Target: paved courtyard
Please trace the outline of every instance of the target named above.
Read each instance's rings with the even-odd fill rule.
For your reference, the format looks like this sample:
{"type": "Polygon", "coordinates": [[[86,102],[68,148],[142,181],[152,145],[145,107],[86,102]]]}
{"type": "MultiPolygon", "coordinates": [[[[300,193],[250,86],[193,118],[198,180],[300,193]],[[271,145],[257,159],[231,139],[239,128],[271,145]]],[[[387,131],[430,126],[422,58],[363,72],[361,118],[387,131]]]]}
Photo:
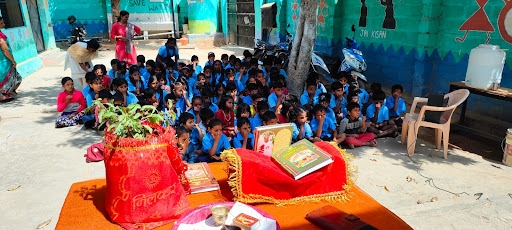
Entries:
{"type": "MultiPolygon", "coordinates": [[[[500,163],[484,159],[478,155],[457,149],[450,149],[448,159],[443,159],[442,151],[436,150],[432,144],[418,139],[416,146],[417,153],[410,157],[407,156],[405,146],[401,145],[399,138],[380,139],[377,148],[365,147],[347,151],[355,156],[353,162],[358,168],[356,184],[374,198],[400,217],[415,229],[511,229],[512,222],[512,169],[500,163]]],[[[25,78],[19,90],[20,98],[8,103],[0,103],[0,229],[35,229],[37,225],[49,219],[51,223],[43,229],[53,229],[58,220],[59,214],[70,185],[75,182],[104,177],[105,171],[103,163],[85,163],[84,155],[88,146],[102,140],[95,132],[76,127],[54,129],[54,119],[59,115],[56,111],[56,96],[61,91],[60,78],[69,75],[69,71],[63,71],[63,52],[45,54],[45,67],[25,78]]],[[[230,46],[208,50],[195,49],[191,47],[180,49],[181,58],[189,58],[194,54],[198,55],[201,63],[205,63],[207,53],[212,50],[219,56],[223,53],[242,55],[243,48],[230,46]]],[[[139,45],[138,54],[143,54],[148,59],[154,59],[156,51],[162,40],[152,40],[139,45]]],[[[102,63],[108,66],[114,55],[113,50],[102,50],[96,63],[102,63]]]]}

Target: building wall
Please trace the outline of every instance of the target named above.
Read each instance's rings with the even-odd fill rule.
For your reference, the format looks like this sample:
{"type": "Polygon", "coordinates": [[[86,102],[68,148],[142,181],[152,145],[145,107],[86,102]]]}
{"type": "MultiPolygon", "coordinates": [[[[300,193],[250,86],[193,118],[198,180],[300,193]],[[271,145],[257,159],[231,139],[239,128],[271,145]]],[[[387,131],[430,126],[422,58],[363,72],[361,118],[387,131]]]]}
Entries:
{"type": "Polygon", "coordinates": [[[58,40],[65,40],[70,34],[71,26],[67,20],[68,16],[72,15],[76,17],[78,23],[85,25],[89,37],[104,37],[108,35],[108,21],[106,7],[106,0],[77,0],[73,1],[61,0],[51,0],[49,3],[50,13],[54,29],[55,37],[58,40]]]}
{"type": "MultiPolygon", "coordinates": [[[[512,21],[507,16],[512,8],[512,1],[494,0],[426,0],[408,1],[386,0],[393,3],[393,7],[387,7],[379,1],[367,0],[318,0],[317,29],[317,38],[314,50],[340,56],[346,37],[354,37],[359,43],[368,65],[365,75],[372,82],[378,82],[386,86],[401,84],[409,92],[416,96],[425,96],[432,93],[448,92],[450,82],[464,80],[468,63],[469,52],[480,44],[490,43],[508,50],[512,42],[512,30],[509,25],[512,21]],[[396,25],[385,19],[387,10],[393,9],[396,25]],[[355,37],[351,30],[351,25],[355,25],[356,29],[355,37]],[[366,17],[362,17],[365,11],[362,7],[363,2],[366,6],[366,17]]],[[[278,7],[278,34],[271,33],[271,42],[284,37],[284,27],[290,23],[289,31],[295,31],[296,21],[300,13],[300,0],[276,0],[278,7]]],[[[509,103],[471,95],[469,100],[468,109],[487,115],[509,120],[512,114],[509,103]]],[[[512,88],[512,55],[508,54],[500,86],[512,88]]]]}
{"type": "MultiPolygon", "coordinates": [[[[12,28],[7,28],[3,30],[7,37],[14,57],[18,64],[17,69],[20,74],[25,77],[34,72],[42,67],[42,60],[38,55],[30,22],[26,0],[21,0],[21,9],[25,26],[12,28]]],[[[46,25],[51,25],[51,21],[49,19],[49,9],[47,0],[37,0],[38,8],[42,30],[43,41],[46,49],[47,50],[56,48],[55,41],[53,34],[53,28],[46,25]]]]}

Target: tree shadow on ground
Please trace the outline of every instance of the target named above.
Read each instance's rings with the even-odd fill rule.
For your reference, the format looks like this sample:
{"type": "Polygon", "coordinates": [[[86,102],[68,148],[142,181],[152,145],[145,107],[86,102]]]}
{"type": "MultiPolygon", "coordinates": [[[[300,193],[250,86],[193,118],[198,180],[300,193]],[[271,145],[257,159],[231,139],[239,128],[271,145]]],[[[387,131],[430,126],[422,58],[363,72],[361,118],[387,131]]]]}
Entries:
{"type": "MultiPolygon", "coordinates": [[[[1,103],[0,106],[3,108],[15,108],[22,107],[26,105],[35,105],[53,107],[54,111],[56,111],[56,98],[59,92],[59,91],[55,89],[61,89],[61,86],[57,82],[51,86],[43,86],[32,88],[29,90],[20,90],[18,96],[13,100],[9,102],[1,103]]],[[[43,110],[49,108],[42,108],[43,110]]]]}

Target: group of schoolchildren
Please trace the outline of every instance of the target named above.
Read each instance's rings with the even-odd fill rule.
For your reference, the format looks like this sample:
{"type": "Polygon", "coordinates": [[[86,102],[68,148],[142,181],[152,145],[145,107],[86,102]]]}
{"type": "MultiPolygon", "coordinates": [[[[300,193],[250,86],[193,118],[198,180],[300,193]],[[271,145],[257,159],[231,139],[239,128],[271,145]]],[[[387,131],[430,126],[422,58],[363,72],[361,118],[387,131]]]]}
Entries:
{"type": "Polygon", "coordinates": [[[105,101],[113,101],[114,105],[125,106],[134,103],[154,106],[163,113],[167,122],[175,127],[177,143],[184,161],[189,163],[220,161],[220,153],[232,147],[254,149],[254,131],[256,127],[290,122],[293,126],[293,142],[304,139],[314,142],[321,141],[333,141],[351,148],[359,146],[377,146],[376,137],[396,137],[401,121],[400,117],[405,111],[405,104],[401,97],[404,89],[399,85],[392,86],[391,96],[386,97],[379,84],[373,83],[369,92],[359,87],[357,81],[350,75],[344,72],[337,73],[336,80],[330,87],[333,92],[329,94],[316,73],[310,73],[305,83],[305,91],[299,96],[288,94],[287,85],[287,74],[281,67],[283,61],[278,58],[264,60],[261,69],[257,61],[247,49],[242,60],[223,53],[219,61],[213,52],[208,53],[208,61],[201,67],[197,56],[191,56],[191,64],[177,63],[171,60],[164,64],[150,60],[141,55],[137,56],[137,65],[127,66],[125,62],[115,59],[111,61],[111,70],[107,73],[105,65],[96,65],[93,72],[87,73],[85,77],[88,84],[82,91],[75,90],[71,78],[61,79],[64,91],[59,94],[57,103],[58,111],[64,113],[57,119],[56,127],[66,127],[82,122],[88,127],[94,127],[98,125],[96,114],[85,115],[81,110],[92,105],[94,100],[100,98],[105,101]]]}

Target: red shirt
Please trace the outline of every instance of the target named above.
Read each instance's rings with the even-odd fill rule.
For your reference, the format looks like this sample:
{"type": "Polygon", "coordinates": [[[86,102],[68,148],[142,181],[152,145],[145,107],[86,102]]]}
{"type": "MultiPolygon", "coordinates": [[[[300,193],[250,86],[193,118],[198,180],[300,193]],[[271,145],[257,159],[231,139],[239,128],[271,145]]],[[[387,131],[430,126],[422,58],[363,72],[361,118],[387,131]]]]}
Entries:
{"type": "Polygon", "coordinates": [[[110,88],[111,80],[109,76],[105,75],[104,74],[102,81],[102,85],[103,89],[108,89],[110,88]]]}
{"type": "Polygon", "coordinates": [[[224,129],[225,129],[229,127],[233,127],[234,129],[234,122],[235,116],[233,110],[230,110],[228,114],[224,114],[226,113],[221,109],[219,109],[214,116],[221,120],[223,128],[224,129]]]}
{"type": "Polygon", "coordinates": [[[288,123],[288,118],[284,116],[281,114],[279,114],[278,117],[278,123],[282,124],[287,123],[288,123]]]}

